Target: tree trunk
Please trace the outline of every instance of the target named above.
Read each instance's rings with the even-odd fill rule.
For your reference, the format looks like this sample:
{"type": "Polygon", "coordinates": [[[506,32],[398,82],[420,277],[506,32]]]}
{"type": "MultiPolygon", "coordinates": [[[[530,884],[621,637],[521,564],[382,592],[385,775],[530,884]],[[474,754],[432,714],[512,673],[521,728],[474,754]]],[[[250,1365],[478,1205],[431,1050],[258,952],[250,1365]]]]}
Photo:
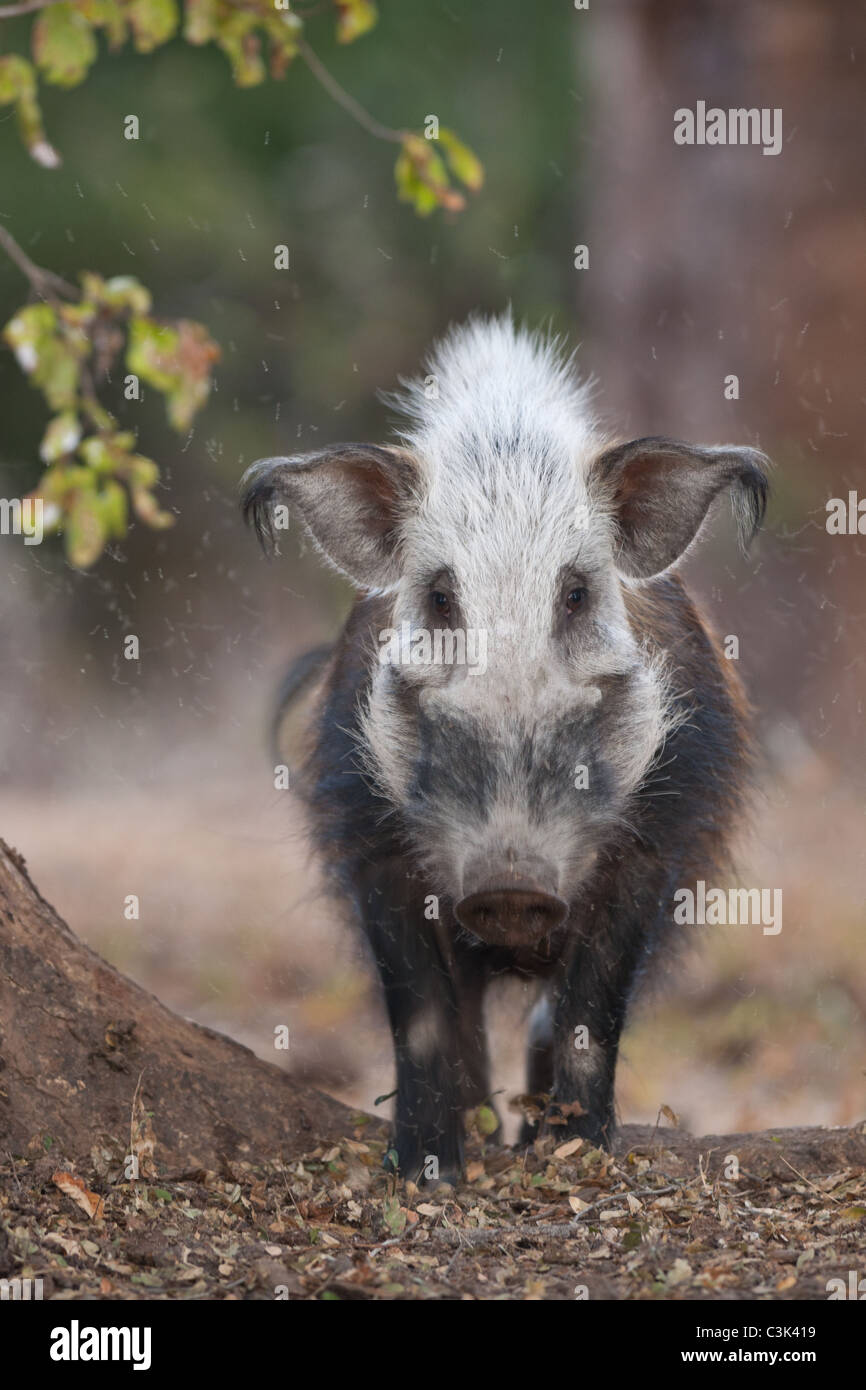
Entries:
{"type": "Polygon", "coordinates": [[[712,575],[718,629],[740,635],[744,671],[769,707],[768,696],[847,771],[862,728],[863,585],[859,538],[826,534],[826,501],[866,493],[862,444],[866,416],[862,366],[866,355],[866,251],[862,138],[866,109],[861,57],[866,43],[866,9],[861,5],[829,5],[818,0],[691,0],[616,0],[574,23],[581,79],[588,84],[592,119],[584,210],[573,241],[590,244],[590,270],[575,275],[579,317],[587,339],[582,365],[599,376],[601,406],[627,435],[667,434],[709,443],[760,443],[776,461],[769,533],[761,543],[759,572],[750,591],[742,577],[712,575]],[[674,142],[674,112],[709,107],[781,110],[784,142],[780,154],[766,158],[759,147],[680,145],[674,142]],[[728,376],[738,377],[739,398],[726,398],[728,376]],[[814,600],[789,602],[795,593],[814,600]]]}
{"type": "Polygon", "coordinates": [[[159,1169],[217,1169],[228,1160],[292,1159],[320,1142],[351,1135],[360,1124],[367,1135],[380,1133],[381,1123],[354,1114],[340,1103],[299,1082],[229,1038],[176,1015],[84,945],[32,885],[21,856],[0,840],[0,1148],[21,1154],[39,1144],[71,1161],[90,1156],[94,1146],[107,1147],[119,1158],[147,1150],[151,1127],[159,1169]]]}

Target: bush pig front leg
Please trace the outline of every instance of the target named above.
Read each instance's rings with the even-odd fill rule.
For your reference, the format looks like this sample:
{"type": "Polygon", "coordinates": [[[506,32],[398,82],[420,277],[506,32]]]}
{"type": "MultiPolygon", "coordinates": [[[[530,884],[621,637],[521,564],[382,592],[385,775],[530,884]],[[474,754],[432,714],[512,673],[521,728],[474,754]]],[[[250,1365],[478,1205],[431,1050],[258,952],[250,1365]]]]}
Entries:
{"type": "Polygon", "coordinates": [[[597,1146],[610,1150],[615,1126],[614,1084],[619,1042],[636,976],[647,952],[648,938],[642,918],[631,914],[625,917],[614,911],[605,923],[603,916],[583,928],[563,972],[553,1009],[553,1095],[545,1126],[546,1132],[564,1139],[581,1136],[597,1146]]]}
{"type": "Polygon", "coordinates": [[[462,1097],[464,1110],[472,1110],[483,1104],[496,1118],[496,1128],[481,1136],[485,1144],[499,1144],[502,1139],[502,1125],[496,1104],[491,1094],[490,1063],[484,1016],[484,997],[489,980],[488,959],[484,951],[473,946],[468,948],[459,938],[453,944],[453,975],[456,983],[459,1018],[459,1045],[462,1097]]]}
{"type": "Polygon", "coordinates": [[[465,1080],[459,1047],[460,1032],[457,997],[452,973],[441,947],[437,923],[424,918],[424,898],[400,866],[399,872],[368,886],[363,904],[366,929],[384,988],[385,1000],[394,1042],[397,1080],[393,1144],[402,1176],[416,1181],[455,1180],[462,1170],[464,1151],[463,1118],[465,1080]]]}

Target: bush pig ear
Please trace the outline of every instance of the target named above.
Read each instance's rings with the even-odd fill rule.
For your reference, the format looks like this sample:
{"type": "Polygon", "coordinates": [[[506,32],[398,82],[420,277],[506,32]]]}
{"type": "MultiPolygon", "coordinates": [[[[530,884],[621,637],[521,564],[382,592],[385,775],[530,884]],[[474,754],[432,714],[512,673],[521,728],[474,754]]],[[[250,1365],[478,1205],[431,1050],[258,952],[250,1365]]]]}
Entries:
{"type": "Polygon", "coordinates": [[[744,550],[764,519],[769,488],[766,471],[770,461],[759,451],[747,447],[727,446],[701,448],[669,439],[649,437],[613,447],[600,456],[593,469],[605,502],[611,507],[617,530],[616,566],[629,577],[648,578],[668,568],[684,553],[696,536],[714,498],[728,487],[744,550]]]}
{"type": "Polygon", "coordinates": [[[244,519],[253,524],[265,549],[273,548],[279,531],[287,528],[277,510],[282,504],[287,518],[294,509],[320,553],[335,567],[361,588],[386,588],[399,577],[398,530],[400,520],[418,494],[419,470],[411,455],[403,449],[351,443],[334,445],[307,455],[264,459],[250,466],[241,482],[244,519]]]}

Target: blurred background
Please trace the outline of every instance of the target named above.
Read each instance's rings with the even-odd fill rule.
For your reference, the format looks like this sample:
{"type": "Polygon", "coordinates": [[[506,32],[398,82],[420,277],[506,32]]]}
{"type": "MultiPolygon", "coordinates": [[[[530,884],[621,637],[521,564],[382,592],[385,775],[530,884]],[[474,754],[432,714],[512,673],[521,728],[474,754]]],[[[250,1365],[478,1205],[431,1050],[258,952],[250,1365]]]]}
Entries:
{"type": "MultiPolygon", "coordinates": [[[[388,125],[421,127],[428,113],[457,130],[485,162],[486,185],[461,214],[420,219],[393,194],[393,147],[371,140],[296,61],[285,81],[238,91],[221,54],[175,41],[151,56],[105,56],[76,92],[44,89],[44,116],[65,161],[55,173],[34,166],[3,119],[0,216],[35,261],[73,279],[80,268],[141,277],[161,313],[202,320],[222,346],[215,393],[187,440],[170,433],[156,393],[126,405],[123,419],[163,470],[162,505],[177,510],[177,525],[161,533],[138,527],[85,575],[69,569],[55,540],[27,549],[15,536],[0,539],[0,833],[22,852],[41,891],[94,948],[182,1013],[225,1031],[332,1093],[368,1108],[392,1087],[390,1040],[378,991],[360,946],[321,893],[297,808],[274,785],[266,732],[277,680],[292,655],[336,633],[352,594],[290,535],[277,562],[266,562],[239,520],[235,489],[254,458],[344,439],[382,439],[389,422],[376,394],[417,369],[431,339],[472,310],[503,310],[567,333],[598,385],[598,406],[624,436],[664,432],[702,442],[759,443],[777,463],[768,532],[744,561],[723,515],[687,571],[717,630],[740,637],[740,669],[757,710],[765,768],[753,822],[743,833],[739,864],[742,884],[783,888],[784,930],[774,937],[748,926],[696,930],[695,949],[646,995],[625,1038],[617,1096],[624,1121],[653,1121],[664,1103],[698,1134],[805,1123],[852,1123],[866,1114],[866,980],[864,976],[864,537],[826,534],[826,500],[866,486],[862,457],[866,403],[866,239],[862,171],[866,18],[860,4],[618,0],[588,11],[509,0],[407,6],[383,0],[378,28],[348,49],[334,44],[331,24],[308,32],[317,53],[347,90],[388,125]],[[676,147],[672,112],[696,104],[783,108],[784,149],[676,147]],[[122,637],[140,635],[141,663],[123,660],[122,637]],[[289,1024],[292,1049],[274,1056],[274,1027],[289,1024]],[[140,115],[140,141],[121,138],[127,113],[140,115]],[[291,270],[273,270],[275,244],[289,245],[291,270]],[[139,895],[140,920],[124,919],[124,897],[139,895]],[[740,399],[725,400],[724,377],[738,375],[740,399]],[[589,269],[574,269],[575,245],[589,246],[589,269]]],[[[45,407],[5,349],[0,354],[0,495],[20,496],[34,485],[45,407]]],[[[519,1020],[531,1001],[517,983],[492,1001],[497,1089],[523,1090],[519,1020]]],[[[27,298],[26,282],[0,260],[0,314],[4,323],[27,298]]]]}

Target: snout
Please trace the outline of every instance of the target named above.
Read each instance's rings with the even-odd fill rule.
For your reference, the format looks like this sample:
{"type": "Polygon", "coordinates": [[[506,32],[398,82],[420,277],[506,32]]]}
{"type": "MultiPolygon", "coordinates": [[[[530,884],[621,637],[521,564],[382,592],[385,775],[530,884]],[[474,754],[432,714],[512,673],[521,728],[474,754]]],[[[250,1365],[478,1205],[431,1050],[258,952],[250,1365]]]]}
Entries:
{"type": "Polygon", "coordinates": [[[484,877],[470,869],[464,874],[464,889],[469,889],[456,905],[455,914],[461,925],[488,944],[515,947],[536,944],[563,924],[568,914],[568,904],[555,893],[555,873],[542,860],[522,861],[510,855],[499,872],[491,875],[491,865],[487,863],[484,877]]]}
{"type": "Polygon", "coordinates": [[[538,890],[501,888],[474,893],[462,899],[456,906],[455,911],[458,921],[480,938],[490,944],[513,946],[535,944],[564,922],[569,908],[562,899],[538,890]]]}

